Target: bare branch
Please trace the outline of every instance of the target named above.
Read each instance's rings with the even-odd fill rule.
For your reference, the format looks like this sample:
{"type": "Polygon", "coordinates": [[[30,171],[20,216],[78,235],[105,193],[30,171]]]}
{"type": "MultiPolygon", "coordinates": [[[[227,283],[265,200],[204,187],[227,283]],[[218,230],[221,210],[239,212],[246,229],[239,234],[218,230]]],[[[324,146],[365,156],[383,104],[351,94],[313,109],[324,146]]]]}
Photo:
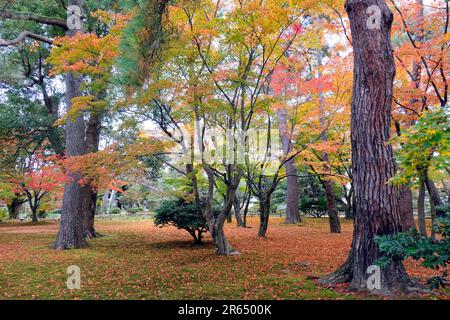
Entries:
{"type": "Polygon", "coordinates": [[[14,12],[7,11],[3,11],[1,12],[0,13],[0,18],[2,18],[16,20],[33,21],[42,24],[61,27],[62,29],[67,30],[68,30],[67,23],[66,21],[62,19],[43,16],[37,15],[32,13],[14,12]]]}
{"type": "Polygon", "coordinates": [[[0,47],[11,46],[16,45],[22,42],[27,38],[31,38],[32,39],[50,44],[53,44],[53,39],[43,36],[32,33],[28,31],[24,31],[16,38],[12,40],[4,40],[0,39],[0,47]]]}

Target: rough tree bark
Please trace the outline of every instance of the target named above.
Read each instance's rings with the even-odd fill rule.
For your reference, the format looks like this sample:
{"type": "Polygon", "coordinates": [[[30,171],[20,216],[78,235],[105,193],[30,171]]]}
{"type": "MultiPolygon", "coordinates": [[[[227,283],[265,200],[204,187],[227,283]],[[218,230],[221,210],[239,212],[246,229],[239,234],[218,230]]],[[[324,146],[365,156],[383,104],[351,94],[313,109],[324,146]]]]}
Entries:
{"type": "MultiPolygon", "coordinates": [[[[83,187],[83,206],[84,226],[84,230],[85,236],[92,239],[101,235],[96,232],[94,227],[96,208],[97,210],[97,199],[98,193],[89,183],[83,187]]],[[[86,132],[86,151],[89,153],[93,153],[98,152],[99,148],[101,129],[102,114],[98,111],[93,111],[89,119],[86,132]]]]}
{"type": "MultiPolygon", "coordinates": [[[[69,181],[65,185],[61,217],[59,230],[54,247],[56,249],[82,248],[88,246],[84,236],[83,219],[83,188],[79,183],[80,177],[78,173],[72,172],[68,172],[69,181]]],[[[79,156],[85,154],[85,123],[82,113],[74,119],[68,119],[65,127],[66,133],[66,157],[79,156]]],[[[72,99],[81,95],[81,89],[82,77],[71,74],[65,74],[66,92],[66,103],[68,111],[72,106],[72,99]]],[[[84,0],[68,0],[68,6],[74,5],[83,8],[84,0]]],[[[65,35],[73,36],[82,31],[82,26],[80,30],[68,30],[65,35]]]]}
{"type": "MultiPolygon", "coordinates": [[[[285,163],[285,167],[287,176],[286,212],[285,223],[290,224],[297,224],[301,222],[301,218],[299,212],[299,191],[297,173],[297,169],[295,164],[293,159],[285,163]]],[[[283,108],[277,111],[278,127],[282,144],[283,152],[284,156],[288,155],[291,150],[291,132],[289,129],[287,119],[288,114],[286,109],[283,108]]]]}
{"type": "MultiPolygon", "coordinates": [[[[401,231],[401,220],[398,201],[398,191],[396,187],[386,182],[396,174],[393,150],[388,141],[390,137],[392,91],[395,72],[395,65],[391,47],[390,34],[393,18],[392,13],[384,0],[347,0],[345,6],[350,21],[354,50],[354,78],[352,100],[351,133],[352,151],[352,167],[355,195],[355,205],[356,214],[352,246],[347,261],[334,273],[321,279],[321,283],[335,283],[350,282],[350,288],[357,290],[367,290],[368,269],[381,255],[373,238],[378,235],[395,234],[401,231]],[[370,28],[373,17],[368,19],[374,11],[379,11],[381,15],[378,27],[370,28]]],[[[393,261],[390,265],[381,269],[381,279],[380,293],[389,293],[397,291],[407,291],[410,281],[401,261],[393,261]]]]}

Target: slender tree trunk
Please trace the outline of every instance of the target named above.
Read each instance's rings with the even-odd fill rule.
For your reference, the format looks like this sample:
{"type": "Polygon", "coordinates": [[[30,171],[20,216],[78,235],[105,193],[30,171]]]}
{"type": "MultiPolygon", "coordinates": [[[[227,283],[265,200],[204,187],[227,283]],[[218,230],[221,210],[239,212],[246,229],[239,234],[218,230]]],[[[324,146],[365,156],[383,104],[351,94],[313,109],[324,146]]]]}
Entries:
{"type": "Polygon", "coordinates": [[[435,186],[430,182],[433,182],[429,179],[428,174],[427,175],[426,173],[424,182],[429,194],[430,209],[431,221],[431,238],[435,240],[436,233],[435,235],[436,219],[437,216],[436,211],[436,204],[440,202],[440,198],[438,201],[436,198],[436,194],[437,192],[435,186]]]}
{"type": "Polygon", "coordinates": [[[244,227],[244,224],[242,219],[241,210],[241,205],[239,195],[236,193],[234,204],[234,206],[233,204],[235,216],[237,223],[237,227],[244,227]]]}
{"type": "Polygon", "coordinates": [[[413,199],[411,190],[409,185],[403,185],[399,187],[399,198],[400,214],[402,218],[402,231],[407,231],[411,229],[411,228],[415,229],[416,227],[414,219],[413,204],[413,199]]]}
{"type": "Polygon", "coordinates": [[[446,213],[439,208],[444,205],[442,201],[438,190],[433,180],[431,180],[427,175],[425,182],[430,198],[433,202],[433,205],[436,211],[436,216],[441,216],[445,214],[446,213]]]}
{"type": "Polygon", "coordinates": [[[246,227],[247,227],[247,217],[250,203],[251,199],[251,194],[249,191],[247,198],[245,200],[244,210],[243,217],[243,226],[246,227]]]}
{"type": "MultiPolygon", "coordinates": [[[[290,224],[297,224],[301,222],[301,218],[299,212],[299,191],[297,173],[297,169],[295,166],[294,160],[291,160],[285,163],[285,167],[287,176],[286,212],[285,223],[290,224]]],[[[281,139],[283,149],[283,153],[285,156],[289,154],[291,150],[291,131],[289,130],[287,118],[288,114],[286,109],[281,109],[277,111],[278,123],[278,127],[281,139]]]]}
{"type": "MultiPolygon", "coordinates": [[[[97,207],[97,198],[98,194],[96,189],[90,184],[86,184],[83,189],[84,197],[83,209],[84,221],[84,228],[85,236],[92,239],[98,237],[99,235],[96,231],[94,226],[95,220],[95,215],[97,207]]],[[[90,116],[86,132],[86,151],[89,153],[93,153],[98,152],[99,148],[100,141],[101,127],[102,115],[99,111],[94,111],[90,116]]]]}
{"type": "Polygon", "coordinates": [[[203,164],[203,168],[208,178],[208,194],[207,194],[205,207],[203,208],[199,195],[198,182],[195,174],[193,164],[186,164],[186,171],[187,175],[191,180],[192,186],[192,192],[194,195],[194,201],[198,211],[204,218],[208,226],[208,228],[216,248],[216,255],[232,255],[239,254],[229,243],[224,233],[223,229],[225,221],[229,213],[232,208],[237,188],[239,184],[238,176],[234,179],[230,179],[230,182],[227,187],[224,206],[223,206],[221,211],[216,218],[213,213],[212,203],[215,182],[214,179],[214,174],[208,164],[203,164]]]}
{"type": "MultiPolygon", "coordinates": [[[[56,249],[82,248],[87,246],[84,235],[83,210],[82,204],[83,202],[83,188],[79,183],[81,178],[79,174],[75,172],[68,172],[68,181],[65,185],[61,217],[59,230],[54,247],[56,249]]],[[[79,156],[85,154],[85,125],[83,115],[81,114],[74,119],[68,119],[66,125],[66,157],[79,156]]],[[[65,78],[66,86],[66,101],[67,109],[70,110],[72,106],[72,99],[82,95],[81,90],[82,77],[74,74],[66,74],[65,78]]],[[[68,6],[74,5],[84,8],[84,0],[68,0],[68,6]]],[[[82,31],[82,26],[80,30],[71,30],[67,32],[67,36],[73,36],[82,31]]]]}
{"type": "MultiPolygon", "coordinates": [[[[354,78],[352,100],[351,136],[352,148],[352,168],[355,196],[355,205],[356,214],[351,251],[347,260],[336,272],[322,279],[322,283],[331,283],[350,282],[350,288],[357,290],[367,290],[368,280],[368,269],[382,256],[374,239],[378,235],[396,234],[401,231],[401,220],[398,199],[398,191],[396,187],[386,182],[396,174],[393,151],[389,141],[390,136],[392,93],[395,68],[390,39],[390,32],[394,16],[384,0],[347,0],[345,6],[350,21],[354,50],[354,78]],[[381,21],[374,21],[370,18],[371,6],[381,12],[381,21]]],[[[379,292],[388,293],[395,291],[407,291],[410,281],[401,261],[393,261],[390,265],[381,269],[379,292]]]]}
{"type": "Polygon", "coordinates": [[[424,237],[427,237],[427,233],[425,215],[425,191],[426,193],[425,185],[423,179],[421,179],[420,182],[419,189],[419,193],[417,201],[418,213],[418,220],[419,230],[420,234],[424,237]]]}
{"type": "MultiPolygon", "coordinates": [[[[414,222],[413,205],[412,206],[413,199],[411,189],[409,185],[402,185],[399,189],[399,198],[400,212],[402,217],[402,221],[403,231],[406,231],[412,228],[416,227],[414,222]]],[[[412,69],[410,74],[411,78],[411,88],[416,89],[420,89],[421,79],[421,64],[420,60],[413,62],[412,69]]],[[[415,0],[416,4],[420,5],[420,9],[417,14],[416,21],[421,24],[424,16],[423,5],[423,0],[415,0]]],[[[417,110],[417,104],[421,101],[416,97],[412,97],[408,103],[409,107],[413,110],[417,110]]],[[[416,41],[421,43],[423,36],[423,28],[419,28],[416,34],[417,36],[416,41]]],[[[398,128],[397,133],[400,137],[401,134],[400,125],[397,121],[398,128]]]]}
{"type": "Polygon", "coordinates": [[[265,237],[267,232],[269,219],[270,215],[270,197],[266,197],[262,196],[261,198],[260,196],[260,225],[258,233],[259,238],[260,237],[265,237]]]}
{"type": "MultiPolygon", "coordinates": [[[[341,233],[341,228],[339,218],[339,214],[337,210],[335,196],[332,181],[325,177],[324,180],[324,185],[326,193],[327,206],[330,228],[331,233],[341,233]]],[[[324,142],[328,142],[328,132],[326,128],[326,117],[324,109],[324,104],[325,104],[323,92],[319,92],[319,104],[320,124],[323,131],[320,139],[324,142]]],[[[329,157],[328,153],[324,152],[322,156],[324,164],[324,169],[323,167],[325,173],[332,173],[329,164],[329,157]]],[[[321,51],[318,57],[318,67],[322,66],[322,58],[323,52],[321,51]]],[[[318,77],[321,78],[322,74],[319,67],[318,77]]]]}
{"type": "Polygon", "coordinates": [[[32,222],[34,223],[38,222],[37,207],[31,206],[30,207],[32,214],[32,222]]]}
{"type": "Polygon", "coordinates": [[[227,223],[232,223],[232,214],[231,209],[227,216],[227,223]]]}
{"type": "Polygon", "coordinates": [[[339,219],[339,215],[338,211],[336,207],[335,194],[334,194],[332,181],[331,181],[327,179],[324,182],[325,186],[327,202],[327,207],[329,219],[330,228],[330,232],[333,233],[341,233],[341,228],[339,219]]]}

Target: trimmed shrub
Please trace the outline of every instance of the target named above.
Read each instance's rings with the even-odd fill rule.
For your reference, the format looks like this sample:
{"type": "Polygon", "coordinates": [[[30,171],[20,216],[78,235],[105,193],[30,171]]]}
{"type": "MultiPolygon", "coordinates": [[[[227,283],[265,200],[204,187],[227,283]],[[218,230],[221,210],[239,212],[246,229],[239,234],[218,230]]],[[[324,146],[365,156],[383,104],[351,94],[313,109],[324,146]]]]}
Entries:
{"type": "MultiPolygon", "coordinates": [[[[202,244],[202,235],[208,231],[206,222],[202,216],[198,211],[194,203],[189,203],[182,199],[176,199],[174,200],[167,200],[162,202],[155,212],[155,225],[162,227],[168,225],[176,226],[177,228],[186,230],[194,239],[195,244],[202,244]]],[[[218,214],[219,210],[216,208],[214,214],[218,214]]]]}

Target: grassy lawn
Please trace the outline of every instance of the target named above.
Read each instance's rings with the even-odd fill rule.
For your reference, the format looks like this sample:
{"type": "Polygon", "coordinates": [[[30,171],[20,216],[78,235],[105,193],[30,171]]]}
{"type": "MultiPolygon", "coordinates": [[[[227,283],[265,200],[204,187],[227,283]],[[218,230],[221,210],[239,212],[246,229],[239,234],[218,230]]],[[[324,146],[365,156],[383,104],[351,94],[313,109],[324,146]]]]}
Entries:
{"type": "MultiPolygon", "coordinates": [[[[328,232],[328,221],[324,219],[307,219],[302,226],[285,226],[280,218],[271,219],[267,239],[256,238],[258,219],[252,218],[249,222],[251,228],[243,229],[227,224],[226,231],[233,246],[243,254],[230,257],[217,257],[208,237],[205,246],[194,246],[186,232],[172,228],[156,228],[151,221],[121,220],[97,221],[97,230],[107,236],[89,241],[90,247],[82,250],[56,251],[50,249],[58,228],[56,223],[32,225],[28,224],[0,224],[0,299],[372,299],[380,297],[353,294],[344,287],[326,288],[318,285],[313,278],[332,271],[345,260],[351,241],[352,223],[343,221],[343,234],[333,235],[328,232]],[[66,288],[67,268],[70,264],[81,267],[81,289],[72,291],[66,288]]],[[[422,281],[434,272],[421,268],[417,263],[407,262],[408,270],[413,277],[419,277],[422,281]]],[[[408,298],[450,299],[449,291],[442,291],[436,294],[408,298]]]]}

